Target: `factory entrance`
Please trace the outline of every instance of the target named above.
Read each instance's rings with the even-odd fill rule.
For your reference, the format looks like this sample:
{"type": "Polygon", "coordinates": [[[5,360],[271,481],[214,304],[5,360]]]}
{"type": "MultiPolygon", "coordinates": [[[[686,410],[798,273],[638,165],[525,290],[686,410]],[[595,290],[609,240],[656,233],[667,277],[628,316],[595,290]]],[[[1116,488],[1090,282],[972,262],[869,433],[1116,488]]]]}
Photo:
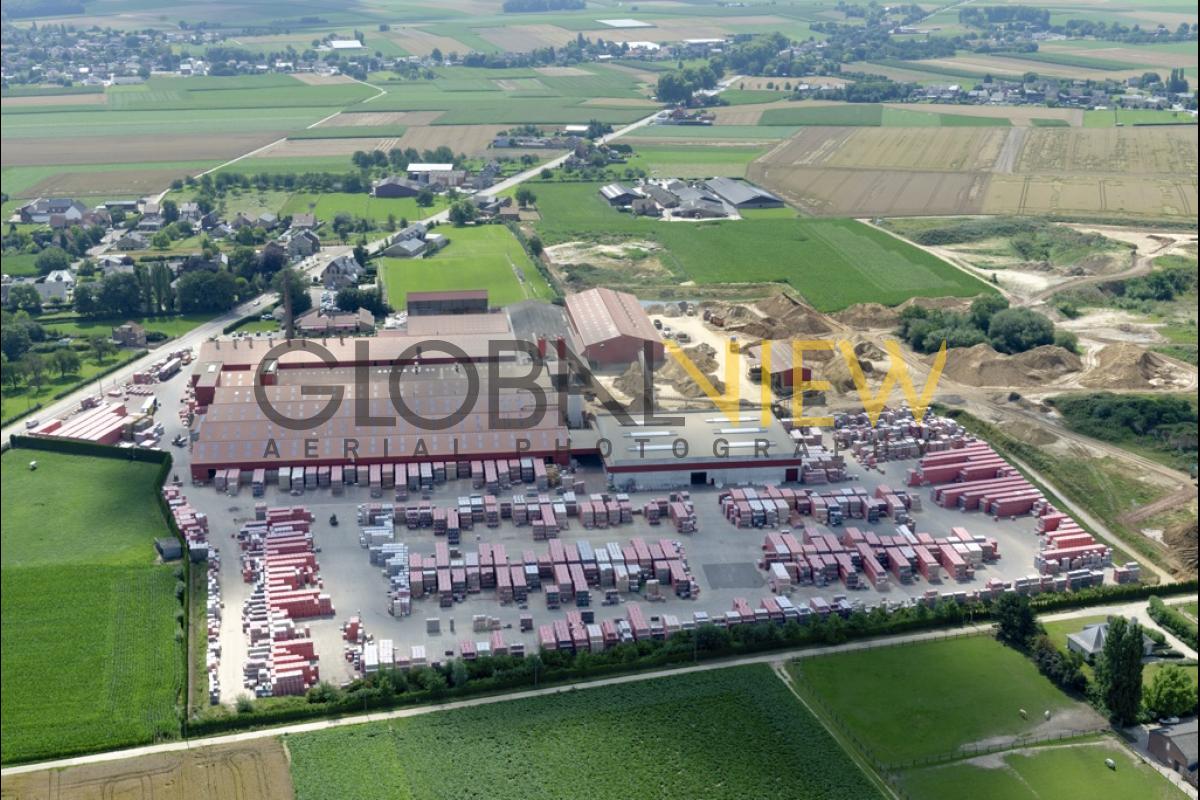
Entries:
{"type": "Polygon", "coordinates": [[[703,471],[699,471],[690,473],[690,484],[694,486],[704,486],[708,484],[707,473],[703,471]]]}

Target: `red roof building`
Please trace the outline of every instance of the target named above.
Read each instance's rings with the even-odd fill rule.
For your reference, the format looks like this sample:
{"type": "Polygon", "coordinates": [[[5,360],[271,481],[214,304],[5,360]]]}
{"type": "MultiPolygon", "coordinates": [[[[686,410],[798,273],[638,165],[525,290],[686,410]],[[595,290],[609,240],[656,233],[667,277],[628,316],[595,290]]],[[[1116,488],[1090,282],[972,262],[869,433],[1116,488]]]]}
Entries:
{"type": "Polygon", "coordinates": [[[601,366],[626,365],[636,361],[648,342],[653,360],[658,363],[663,359],[664,347],[659,335],[642,306],[634,295],[600,287],[566,297],[567,321],[576,343],[577,351],[594,363],[601,366]]]}

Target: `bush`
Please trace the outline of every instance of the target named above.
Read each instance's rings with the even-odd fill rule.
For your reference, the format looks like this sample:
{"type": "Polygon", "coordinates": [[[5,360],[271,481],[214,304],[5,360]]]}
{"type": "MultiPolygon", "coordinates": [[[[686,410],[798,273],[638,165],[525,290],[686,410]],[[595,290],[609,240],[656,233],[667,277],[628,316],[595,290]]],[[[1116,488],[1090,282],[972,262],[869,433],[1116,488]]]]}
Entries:
{"type": "Polygon", "coordinates": [[[1198,630],[1197,625],[1174,609],[1166,605],[1159,597],[1151,597],[1148,611],[1150,618],[1169,631],[1194,650],[1200,649],[1198,639],[1198,630]]]}

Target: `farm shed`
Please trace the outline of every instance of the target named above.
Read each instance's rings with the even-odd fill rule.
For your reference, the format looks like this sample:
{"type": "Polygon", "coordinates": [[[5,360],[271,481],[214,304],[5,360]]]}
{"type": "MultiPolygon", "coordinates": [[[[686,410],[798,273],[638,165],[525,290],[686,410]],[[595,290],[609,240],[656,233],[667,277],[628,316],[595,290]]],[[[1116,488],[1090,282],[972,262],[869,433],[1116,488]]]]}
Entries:
{"type": "Polygon", "coordinates": [[[600,452],[608,474],[617,487],[648,491],[696,485],[724,485],[774,483],[799,480],[803,458],[796,453],[789,435],[780,422],[772,417],[764,427],[757,412],[736,414],[732,418],[714,409],[698,411],[659,411],[664,424],[624,426],[618,417],[606,414],[597,415],[596,422],[600,452]]]}
{"type": "Polygon", "coordinates": [[[705,186],[712,192],[734,207],[740,209],[774,208],[784,206],[783,202],[779,197],[748,182],[724,177],[716,177],[705,182],[705,186]]]}
{"type": "Polygon", "coordinates": [[[566,297],[567,319],[579,353],[595,364],[603,366],[626,365],[636,362],[648,343],[654,363],[661,362],[665,347],[645,311],[635,296],[601,287],[566,297]]]}
{"type": "Polygon", "coordinates": [[[1159,727],[1149,731],[1148,749],[1159,761],[1178,773],[1193,787],[1197,787],[1197,720],[1193,718],[1187,722],[1159,727]]]}
{"type": "Polygon", "coordinates": [[[619,183],[613,183],[602,186],[599,190],[600,195],[612,206],[617,207],[629,206],[634,201],[640,198],[641,194],[636,190],[627,187],[619,183]]]}
{"type": "Polygon", "coordinates": [[[163,537],[155,539],[154,547],[163,561],[173,561],[182,558],[183,552],[182,546],[178,539],[171,537],[163,537]]]}
{"type": "MultiPolygon", "coordinates": [[[[793,344],[791,340],[775,340],[755,343],[744,348],[743,352],[746,357],[748,374],[751,379],[760,382],[766,378],[775,392],[782,394],[790,393],[795,380],[793,344]],[[766,350],[767,376],[763,375],[764,350],[766,350]]],[[[811,379],[811,369],[801,366],[801,379],[806,382],[811,379]]]]}
{"type": "Polygon", "coordinates": [[[425,188],[423,184],[405,177],[397,176],[391,176],[373,182],[372,193],[375,197],[384,198],[400,198],[415,197],[425,188]]]}

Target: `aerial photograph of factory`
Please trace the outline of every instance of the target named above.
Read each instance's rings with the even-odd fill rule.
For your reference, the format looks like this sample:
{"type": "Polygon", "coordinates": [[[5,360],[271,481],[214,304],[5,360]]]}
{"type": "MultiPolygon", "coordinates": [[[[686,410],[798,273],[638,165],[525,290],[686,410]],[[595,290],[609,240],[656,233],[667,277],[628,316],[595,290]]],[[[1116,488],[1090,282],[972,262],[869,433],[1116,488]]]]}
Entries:
{"type": "Polygon", "coordinates": [[[278,4],[239,0],[168,7],[159,0],[11,0],[0,21],[3,201],[0,796],[24,800],[706,798],[802,800],[1197,799],[1197,15],[1192,5],[877,3],[554,0],[278,4]]]}

